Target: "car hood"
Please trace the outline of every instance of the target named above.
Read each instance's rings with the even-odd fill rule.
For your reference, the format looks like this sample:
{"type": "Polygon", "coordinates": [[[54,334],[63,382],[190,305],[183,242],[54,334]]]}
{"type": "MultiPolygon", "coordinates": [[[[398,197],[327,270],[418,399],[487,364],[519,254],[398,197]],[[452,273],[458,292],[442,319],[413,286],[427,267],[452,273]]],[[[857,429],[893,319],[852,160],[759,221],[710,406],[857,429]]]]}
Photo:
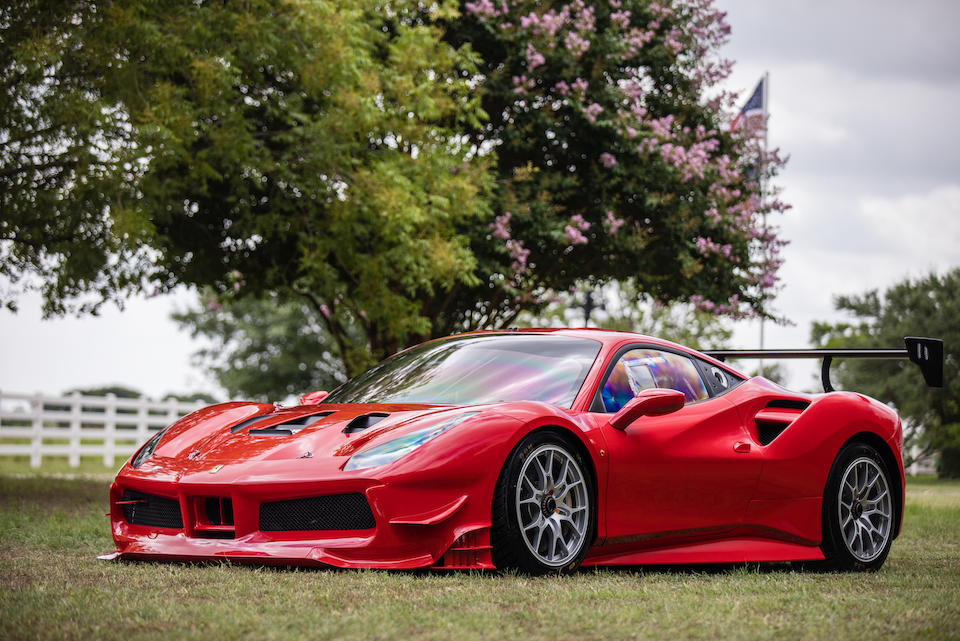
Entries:
{"type": "Polygon", "coordinates": [[[152,464],[163,466],[165,461],[181,468],[205,467],[211,464],[327,457],[342,458],[344,463],[354,453],[375,441],[383,441],[410,431],[440,423],[464,412],[489,410],[493,406],[449,406],[398,404],[344,404],[317,405],[278,409],[271,405],[248,403],[227,403],[198,411],[173,424],[164,435],[150,460],[152,464]]]}

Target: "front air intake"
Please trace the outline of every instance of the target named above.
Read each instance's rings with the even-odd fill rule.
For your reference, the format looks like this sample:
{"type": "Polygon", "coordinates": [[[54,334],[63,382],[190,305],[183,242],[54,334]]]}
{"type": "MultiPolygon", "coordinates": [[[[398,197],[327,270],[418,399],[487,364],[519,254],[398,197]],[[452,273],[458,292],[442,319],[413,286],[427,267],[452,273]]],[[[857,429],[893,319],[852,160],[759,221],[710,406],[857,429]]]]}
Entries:
{"type": "Polygon", "coordinates": [[[156,527],[183,529],[183,523],[179,500],[172,499],[153,495],[131,490],[124,490],[120,503],[125,519],[129,524],[156,527]]]}
{"type": "Polygon", "coordinates": [[[260,531],[305,531],[328,530],[355,530],[375,528],[375,520],[365,496],[361,493],[349,493],[271,502],[262,504],[260,509],[259,526],[260,531]]]}

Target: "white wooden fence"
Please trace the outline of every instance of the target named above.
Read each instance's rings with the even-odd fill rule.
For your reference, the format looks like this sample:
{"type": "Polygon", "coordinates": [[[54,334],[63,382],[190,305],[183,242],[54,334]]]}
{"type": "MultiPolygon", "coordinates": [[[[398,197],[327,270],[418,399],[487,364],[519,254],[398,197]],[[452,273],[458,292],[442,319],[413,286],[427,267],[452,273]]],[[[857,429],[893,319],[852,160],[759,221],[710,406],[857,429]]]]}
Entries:
{"type": "Polygon", "coordinates": [[[118,398],[112,393],[102,397],[82,396],[78,393],[67,396],[54,396],[0,392],[0,456],[29,456],[31,467],[40,467],[44,456],[66,456],[71,467],[79,466],[81,456],[99,456],[106,466],[114,467],[117,457],[128,457],[154,432],[172,423],[182,416],[204,405],[203,403],[185,403],[174,400],[164,401],[118,398]]]}

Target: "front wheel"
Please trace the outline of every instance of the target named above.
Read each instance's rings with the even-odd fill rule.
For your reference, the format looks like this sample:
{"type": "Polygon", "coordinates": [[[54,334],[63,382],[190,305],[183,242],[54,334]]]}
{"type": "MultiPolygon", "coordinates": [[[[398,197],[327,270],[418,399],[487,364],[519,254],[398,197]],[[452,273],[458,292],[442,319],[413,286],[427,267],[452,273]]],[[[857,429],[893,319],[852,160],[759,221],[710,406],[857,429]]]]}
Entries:
{"type": "Polygon", "coordinates": [[[514,449],[503,468],[496,488],[492,510],[492,537],[494,562],[498,568],[513,568],[533,574],[574,571],[584,559],[595,530],[595,512],[592,480],[579,452],[553,433],[538,432],[528,436],[514,449]]]}
{"type": "Polygon", "coordinates": [[[893,530],[899,507],[890,480],[890,473],[878,451],[865,443],[851,443],[840,451],[830,471],[823,499],[821,548],[828,562],[837,569],[859,571],[880,569],[888,555],[893,537],[893,530]]]}

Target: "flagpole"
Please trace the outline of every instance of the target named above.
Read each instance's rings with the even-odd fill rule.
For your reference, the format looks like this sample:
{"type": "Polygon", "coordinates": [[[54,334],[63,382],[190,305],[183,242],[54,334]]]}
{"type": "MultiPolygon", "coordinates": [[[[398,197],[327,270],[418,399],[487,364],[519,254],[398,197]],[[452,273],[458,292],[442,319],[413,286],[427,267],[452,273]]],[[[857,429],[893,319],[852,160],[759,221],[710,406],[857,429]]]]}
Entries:
{"type": "MultiPolygon", "coordinates": [[[[762,226],[765,241],[767,230],[767,214],[765,206],[766,188],[766,167],[768,151],[768,103],[769,81],[769,72],[765,70],[763,78],[763,87],[762,112],[764,137],[760,171],[760,204],[762,216],[762,226]]],[[[765,319],[760,317],[760,350],[765,349],[765,319]]],[[[768,259],[767,244],[764,245],[763,259],[765,263],[768,259]]],[[[764,362],[760,358],[759,365],[759,374],[763,375],[764,362]]]]}

